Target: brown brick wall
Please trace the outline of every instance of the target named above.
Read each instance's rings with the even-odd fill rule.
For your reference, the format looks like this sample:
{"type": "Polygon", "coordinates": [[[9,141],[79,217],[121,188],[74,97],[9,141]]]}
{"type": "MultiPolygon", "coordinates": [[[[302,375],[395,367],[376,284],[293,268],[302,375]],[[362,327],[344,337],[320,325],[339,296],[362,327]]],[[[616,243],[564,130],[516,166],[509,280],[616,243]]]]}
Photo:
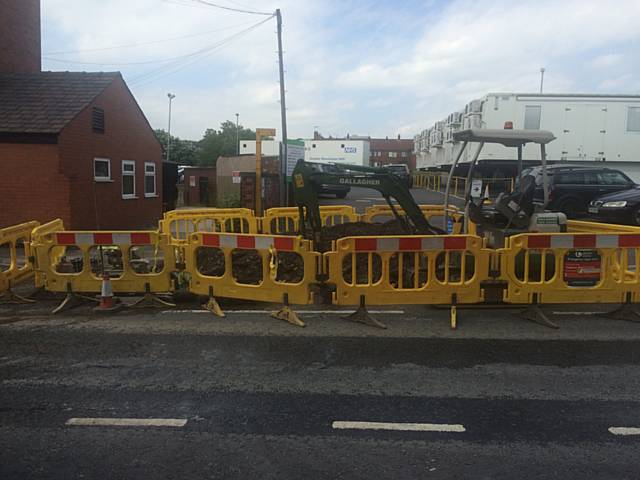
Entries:
{"type": "Polygon", "coordinates": [[[40,22],[40,0],[0,0],[0,73],[34,73],[41,71],[41,45],[40,22]]]}
{"type": "Polygon", "coordinates": [[[162,183],[161,148],[152,130],[123,81],[119,79],[113,83],[70,123],[61,133],[59,138],[60,170],[70,179],[71,225],[73,229],[130,229],[154,227],[162,214],[162,183]],[[136,199],[122,199],[122,160],[136,161],[136,199]],[[93,160],[97,156],[111,159],[111,183],[96,183],[93,176],[93,160]],[[157,197],[147,199],[144,194],[144,162],[154,162],[156,166],[156,187],[157,197]],[[93,106],[105,109],[105,134],[93,133],[91,119],[93,106]]]}
{"type": "Polygon", "coordinates": [[[62,218],[66,226],[70,226],[71,220],[69,201],[69,180],[58,172],[57,145],[36,145],[0,143],[0,192],[2,192],[2,208],[0,208],[0,228],[32,220],[37,220],[43,223],[56,218],[62,218]]]}

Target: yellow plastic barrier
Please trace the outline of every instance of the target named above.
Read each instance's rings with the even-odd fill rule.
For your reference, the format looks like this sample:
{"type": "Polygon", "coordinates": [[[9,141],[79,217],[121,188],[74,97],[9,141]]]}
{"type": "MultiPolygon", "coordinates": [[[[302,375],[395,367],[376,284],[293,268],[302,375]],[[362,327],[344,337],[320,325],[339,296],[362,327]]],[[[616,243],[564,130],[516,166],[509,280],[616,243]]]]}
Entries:
{"type": "Polygon", "coordinates": [[[618,232],[639,233],[640,235],[640,227],[636,226],[613,224],[585,221],[569,220],[567,223],[567,231],[571,233],[614,233],[618,232]]]}
{"type": "Polygon", "coordinates": [[[483,301],[483,293],[480,284],[488,276],[489,251],[483,248],[481,238],[467,235],[449,235],[445,236],[353,237],[338,239],[333,251],[325,254],[329,261],[329,282],[335,284],[334,303],[340,305],[358,305],[363,295],[366,303],[374,305],[405,304],[438,304],[475,303],[483,301]]]}
{"type": "MultiPolygon", "coordinates": [[[[273,208],[266,210],[262,219],[262,234],[286,234],[297,233],[299,226],[299,211],[297,207],[282,207],[280,208],[273,208]]],[[[320,206],[320,213],[323,225],[328,226],[359,221],[360,217],[353,206],[330,205],[325,206],[320,206]]]]}
{"type": "Polygon", "coordinates": [[[197,294],[256,301],[293,303],[302,305],[312,303],[313,299],[311,284],[316,281],[317,264],[320,254],[313,252],[311,242],[300,237],[286,236],[227,234],[222,233],[195,233],[190,236],[185,268],[191,275],[190,291],[197,294]]]}
{"type": "MultiPolygon", "coordinates": [[[[392,209],[387,205],[375,205],[367,208],[361,217],[361,221],[372,223],[394,219],[392,209]],[[383,217],[381,220],[379,217],[383,217]]],[[[425,217],[429,222],[433,222],[435,226],[441,226],[444,213],[444,209],[443,205],[421,205],[419,206],[425,217]]],[[[449,217],[453,219],[453,234],[459,234],[462,230],[462,221],[463,215],[459,208],[453,205],[449,205],[449,217]]],[[[399,214],[404,215],[404,210],[400,208],[395,208],[399,214]]]]}
{"type": "Polygon", "coordinates": [[[170,244],[184,246],[187,242],[190,235],[195,232],[259,233],[259,224],[258,219],[254,214],[253,210],[244,208],[207,208],[205,209],[193,209],[175,210],[165,213],[163,218],[159,223],[160,232],[169,236],[170,244]]]}
{"type": "Polygon", "coordinates": [[[5,228],[0,230],[0,294],[3,301],[7,302],[18,303],[27,302],[29,301],[12,292],[12,287],[17,284],[31,277],[34,273],[32,266],[28,259],[31,255],[30,244],[33,229],[37,227],[39,223],[34,221],[21,224],[5,228]]]}
{"type": "Polygon", "coordinates": [[[640,257],[640,233],[596,233],[520,234],[507,239],[505,248],[499,250],[501,261],[501,277],[509,283],[504,293],[504,302],[516,304],[560,303],[623,303],[640,301],[640,278],[637,261],[640,257]]]}
{"type": "Polygon", "coordinates": [[[46,290],[54,292],[81,293],[96,293],[101,291],[102,277],[103,271],[109,273],[114,293],[163,293],[172,291],[171,273],[175,268],[174,248],[168,245],[167,237],[153,231],[63,231],[61,221],[57,220],[41,227],[34,232],[32,247],[35,257],[35,269],[41,277],[41,281],[46,290]]]}

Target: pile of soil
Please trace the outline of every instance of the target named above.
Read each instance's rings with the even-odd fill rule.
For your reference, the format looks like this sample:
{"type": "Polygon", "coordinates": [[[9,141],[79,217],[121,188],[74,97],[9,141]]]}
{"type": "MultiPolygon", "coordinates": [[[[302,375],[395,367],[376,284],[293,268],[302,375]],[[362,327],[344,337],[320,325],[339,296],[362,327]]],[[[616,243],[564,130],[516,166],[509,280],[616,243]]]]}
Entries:
{"type": "Polygon", "coordinates": [[[378,223],[356,222],[340,224],[324,227],[321,232],[320,242],[316,246],[317,251],[324,253],[331,250],[333,241],[344,237],[357,236],[405,235],[407,234],[398,220],[394,219],[384,223],[378,223]]]}

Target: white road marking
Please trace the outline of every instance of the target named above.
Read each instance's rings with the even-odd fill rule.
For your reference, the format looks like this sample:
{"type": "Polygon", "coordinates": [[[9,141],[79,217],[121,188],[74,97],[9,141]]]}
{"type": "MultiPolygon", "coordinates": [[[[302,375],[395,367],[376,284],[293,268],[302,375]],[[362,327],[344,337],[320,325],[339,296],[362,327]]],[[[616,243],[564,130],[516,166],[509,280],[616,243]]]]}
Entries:
{"type": "Polygon", "coordinates": [[[370,203],[370,200],[362,199],[358,199],[354,201],[359,202],[370,203]]]}
{"type": "Polygon", "coordinates": [[[338,429],[351,429],[374,430],[414,431],[437,432],[447,432],[462,433],[466,431],[463,425],[459,424],[443,424],[421,423],[398,423],[376,422],[350,421],[334,421],[331,428],[338,429]]]}
{"type": "MultiPolygon", "coordinates": [[[[355,312],[355,310],[295,310],[295,313],[300,314],[350,314],[355,312]]],[[[260,314],[271,313],[271,310],[225,310],[225,314],[260,314]]],[[[208,310],[165,310],[160,313],[167,314],[192,313],[212,313],[208,310]]],[[[368,310],[369,313],[374,314],[390,314],[401,315],[406,312],[403,310],[368,310]]]]}
{"type": "Polygon", "coordinates": [[[588,311],[584,312],[570,311],[555,311],[551,313],[554,315],[594,315],[603,314],[607,312],[588,311]]]}
{"type": "Polygon", "coordinates": [[[141,418],[71,418],[64,424],[71,426],[120,426],[143,427],[182,427],[187,423],[187,419],[173,419],[151,418],[147,419],[141,418]]]}
{"type": "Polygon", "coordinates": [[[640,428],[636,427],[611,427],[607,430],[611,433],[615,435],[627,436],[630,435],[640,435],[640,428]]]}

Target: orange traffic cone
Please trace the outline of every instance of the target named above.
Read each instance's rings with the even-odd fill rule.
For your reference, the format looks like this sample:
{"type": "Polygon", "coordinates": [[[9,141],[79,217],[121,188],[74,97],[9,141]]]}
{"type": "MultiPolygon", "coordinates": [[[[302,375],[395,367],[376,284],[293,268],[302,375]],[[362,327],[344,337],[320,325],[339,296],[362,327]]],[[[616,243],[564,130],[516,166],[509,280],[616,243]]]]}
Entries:
{"type": "Polygon", "coordinates": [[[103,271],[102,280],[100,302],[98,306],[94,308],[94,312],[112,312],[120,309],[122,306],[114,297],[111,283],[109,274],[103,271]]]}

